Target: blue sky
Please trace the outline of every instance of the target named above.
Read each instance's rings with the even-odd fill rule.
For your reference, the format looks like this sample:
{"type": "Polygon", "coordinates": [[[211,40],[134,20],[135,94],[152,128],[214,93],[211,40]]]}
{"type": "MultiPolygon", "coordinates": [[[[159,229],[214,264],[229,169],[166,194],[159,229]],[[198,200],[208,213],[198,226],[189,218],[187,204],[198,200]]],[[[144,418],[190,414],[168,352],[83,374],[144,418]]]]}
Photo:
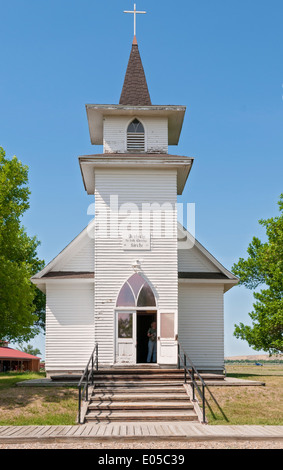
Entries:
{"type": "MultiPolygon", "coordinates": [[[[153,104],[176,104],[188,106],[179,146],[170,148],[170,152],[195,157],[194,165],[180,202],[196,203],[196,238],[228,269],[241,257],[245,257],[247,246],[254,234],[264,240],[264,232],[257,220],[278,214],[277,201],[282,190],[283,168],[282,158],[283,144],[283,59],[282,0],[200,0],[196,1],[140,0],[136,7],[149,13],[137,17],[137,37],[153,104]]],[[[23,221],[30,235],[36,234],[41,242],[39,254],[47,263],[86,226],[90,219],[86,209],[93,199],[85,193],[78,164],[78,155],[100,153],[101,149],[90,144],[85,107],[86,103],[118,103],[133,38],[133,16],[123,14],[123,10],[133,9],[133,0],[56,0],[43,1],[33,0],[0,0],[1,27],[0,32],[0,142],[9,157],[15,155],[30,167],[29,178],[31,191],[30,208],[23,221]]],[[[247,344],[233,337],[233,325],[237,322],[249,322],[248,312],[252,309],[252,294],[243,287],[235,287],[225,295],[225,355],[253,353],[247,344]]],[[[34,344],[44,348],[44,341],[40,338],[34,344]]]]}

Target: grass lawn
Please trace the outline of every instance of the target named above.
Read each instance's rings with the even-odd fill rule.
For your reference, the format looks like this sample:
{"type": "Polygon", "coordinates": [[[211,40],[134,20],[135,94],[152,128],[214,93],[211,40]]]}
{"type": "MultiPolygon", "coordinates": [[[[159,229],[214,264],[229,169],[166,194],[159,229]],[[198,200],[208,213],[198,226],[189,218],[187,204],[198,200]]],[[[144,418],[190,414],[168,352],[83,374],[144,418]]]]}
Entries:
{"type": "Polygon", "coordinates": [[[78,392],[77,388],[66,387],[62,388],[52,387],[18,387],[14,384],[21,381],[45,377],[45,373],[21,373],[9,372],[8,374],[0,373],[0,425],[72,425],[77,424],[76,421],[78,402],[78,392]]]}
{"type": "MultiPolygon", "coordinates": [[[[209,386],[206,391],[207,405],[207,416],[210,425],[225,424],[233,425],[242,424],[275,425],[283,425],[283,365],[271,365],[265,364],[263,367],[243,364],[235,365],[228,364],[227,369],[227,376],[265,382],[266,386],[233,386],[225,387],[209,386]]],[[[0,373],[0,425],[76,425],[78,398],[78,391],[76,387],[18,387],[14,384],[23,380],[41,378],[45,374],[27,373],[0,373]]]]}
{"type": "Polygon", "coordinates": [[[233,377],[263,382],[267,385],[263,386],[248,386],[218,387],[210,386],[206,391],[207,405],[207,416],[210,425],[216,424],[242,425],[246,424],[257,425],[283,425],[283,365],[270,365],[266,364],[260,366],[241,364],[233,365],[229,364],[226,368],[228,377],[233,377]]]}

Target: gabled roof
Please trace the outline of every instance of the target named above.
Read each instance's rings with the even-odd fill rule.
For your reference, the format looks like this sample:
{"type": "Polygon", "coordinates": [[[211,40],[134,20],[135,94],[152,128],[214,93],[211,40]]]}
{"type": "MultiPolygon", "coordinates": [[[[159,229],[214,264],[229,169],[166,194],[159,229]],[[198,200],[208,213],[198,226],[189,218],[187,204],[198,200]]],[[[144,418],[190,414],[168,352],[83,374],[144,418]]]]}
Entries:
{"type": "Polygon", "coordinates": [[[152,104],[151,101],[148,88],[144,70],[140,55],[136,37],[134,37],[133,43],[127,68],[121,95],[119,105],[145,106],[149,106],[152,104]]]}
{"type": "MultiPolygon", "coordinates": [[[[178,250],[189,250],[192,248],[198,251],[214,268],[208,272],[209,266],[206,270],[195,272],[194,270],[190,271],[186,269],[178,273],[178,278],[184,282],[212,282],[223,283],[225,292],[238,283],[238,279],[234,274],[229,271],[207,250],[178,222],[178,250]]],[[[32,282],[45,292],[45,286],[47,282],[69,281],[82,282],[93,282],[95,277],[95,272],[86,271],[58,271],[57,266],[66,261],[74,255],[74,251],[78,250],[80,245],[85,243],[90,234],[92,239],[94,235],[95,220],[94,220],[42,270],[30,279],[32,282]]]]}
{"type": "Polygon", "coordinates": [[[198,240],[193,237],[191,233],[187,231],[179,221],[178,224],[178,230],[181,235],[181,238],[178,234],[178,248],[183,244],[183,249],[189,249],[193,247],[205,256],[215,267],[219,272],[219,274],[215,273],[179,273],[179,278],[197,281],[199,278],[206,279],[210,279],[213,283],[213,280],[219,280],[219,282],[225,281],[225,285],[224,292],[225,292],[235,285],[238,284],[239,280],[235,275],[228,270],[206,249],[198,240]]]}
{"type": "MultiPolygon", "coordinates": [[[[93,219],[68,245],[52,260],[40,271],[34,275],[30,280],[35,281],[44,277],[48,277],[48,275],[61,260],[68,259],[73,252],[73,249],[77,247],[81,242],[82,244],[87,237],[94,237],[94,232],[95,220],[93,219]]],[[[58,274],[58,271],[54,271],[53,273],[57,278],[58,274]]],[[[66,276],[71,273],[66,272],[66,276]]],[[[82,272],[79,273],[82,274],[82,272]]]]}

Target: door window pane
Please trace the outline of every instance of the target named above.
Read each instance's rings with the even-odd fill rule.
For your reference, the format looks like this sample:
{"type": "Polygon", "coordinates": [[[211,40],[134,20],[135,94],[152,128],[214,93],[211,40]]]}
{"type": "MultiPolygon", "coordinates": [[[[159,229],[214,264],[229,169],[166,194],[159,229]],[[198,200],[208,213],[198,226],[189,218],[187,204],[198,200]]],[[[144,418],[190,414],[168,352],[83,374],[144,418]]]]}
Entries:
{"type": "Polygon", "coordinates": [[[132,338],[133,328],[133,314],[131,313],[118,313],[118,338],[132,338]]]}
{"type": "Polygon", "coordinates": [[[161,313],[160,317],[161,323],[161,338],[174,338],[175,334],[174,333],[174,318],[175,314],[173,313],[161,313]]]}

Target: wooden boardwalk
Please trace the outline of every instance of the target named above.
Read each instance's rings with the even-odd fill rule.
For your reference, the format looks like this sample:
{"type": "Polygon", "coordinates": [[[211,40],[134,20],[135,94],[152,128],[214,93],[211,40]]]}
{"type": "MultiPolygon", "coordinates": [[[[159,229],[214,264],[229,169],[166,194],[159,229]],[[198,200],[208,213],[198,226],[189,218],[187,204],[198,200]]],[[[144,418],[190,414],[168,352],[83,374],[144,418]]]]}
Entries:
{"type": "Polygon", "coordinates": [[[15,443],[43,441],[48,442],[68,442],[78,440],[115,440],[119,439],[126,440],[186,440],[190,441],[213,440],[217,440],[221,441],[228,440],[283,440],[283,426],[238,425],[236,426],[222,425],[216,426],[206,425],[202,425],[198,423],[176,422],[136,422],[128,423],[119,422],[110,424],[100,423],[90,423],[82,425],[66,426],[0,426],[0,444],[5,443],[15,443]]]}

